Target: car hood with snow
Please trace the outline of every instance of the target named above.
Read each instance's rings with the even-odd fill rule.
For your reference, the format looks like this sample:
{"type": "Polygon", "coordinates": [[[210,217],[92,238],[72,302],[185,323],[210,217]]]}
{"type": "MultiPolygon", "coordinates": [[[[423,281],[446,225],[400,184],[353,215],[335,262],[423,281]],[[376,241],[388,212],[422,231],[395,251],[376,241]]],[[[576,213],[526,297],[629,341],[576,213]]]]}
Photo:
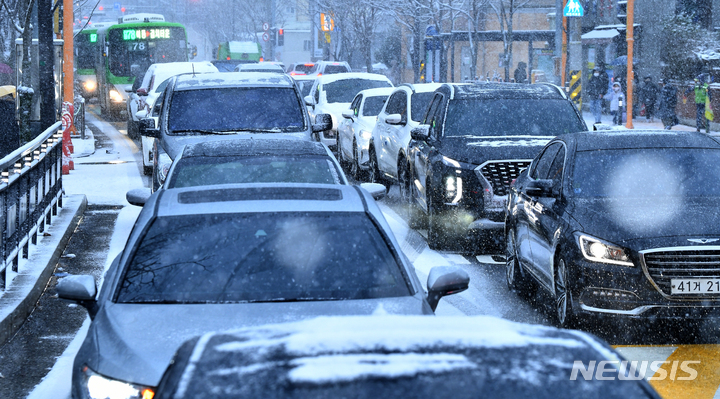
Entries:
{"type": "Polygon", "coordinates": [[[551,136],[478,136],[468,135],[466,136],[448,136],[444,137],[440,148],[442,155],[460,162],[472,164],[482,164],[481,160],[505,159],[520,160],[532,160],[540,151],[553,137],[551,136]]]}

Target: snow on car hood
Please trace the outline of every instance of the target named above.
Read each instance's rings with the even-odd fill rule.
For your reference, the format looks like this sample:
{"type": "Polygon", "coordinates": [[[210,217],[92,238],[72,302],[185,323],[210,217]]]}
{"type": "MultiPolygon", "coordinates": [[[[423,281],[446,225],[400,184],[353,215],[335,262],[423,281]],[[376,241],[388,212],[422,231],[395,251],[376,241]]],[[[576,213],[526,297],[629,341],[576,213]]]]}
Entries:
{"type": "Polygon", "coordinates": [[[503,136],[499,137],[489,136],[447,136],[442,139],[440,151],[443,155],[458,161],[474,164],[481,164],[489,160],[508,159],[533,159],[540,151],[553,137],[549,136],[503,136]]]}
{"type": "Polygon", "coordinates": [[[187,339],[210,332],[270,323],[280,323],[325,315],[409,314],[414,315],[432,314],[425,301],[417,295],[413,297],[356,300],[277,303],[214,304],[169,305],[165,304],[126,304],[106,303],[91,325],[88,336],[94,336],[96,345],[84,345],[78,357],[88,359],[90,368],[108,377],[149,386],[156,386],[178,347],[187,339]]]}
{"type": "Polygon", "coordinates": [[[239,139],[243,138],[250,139],[289,139],[310,140],[310,134],[306,131],[299,132],[263,133],[250,133],[239,131],[241,132],[216,135],[178,135],[166,136],[170,139],[162,140],[163,148],[173,160],[182,150],[186,144],[194,144],[211,141],[233,139],[239,139]]]}
{"type": "MultiPolygon", "coordinates": [[[[697,238],[720,237],[720,215],[717,211],[720,206],[720,198],[673,198],[661,199],[634,198],[624,199],[596,198],[572,198],[571,216],[582,226],[582,232],[619,244],[634,242],[642,242],[642,249],[668,246],[689,245],[684,238],[673,244],[663,237],[683,237],[691,236],[697,238]]],[[[676,238],[670,238],[674,242],[676,238]]]]}

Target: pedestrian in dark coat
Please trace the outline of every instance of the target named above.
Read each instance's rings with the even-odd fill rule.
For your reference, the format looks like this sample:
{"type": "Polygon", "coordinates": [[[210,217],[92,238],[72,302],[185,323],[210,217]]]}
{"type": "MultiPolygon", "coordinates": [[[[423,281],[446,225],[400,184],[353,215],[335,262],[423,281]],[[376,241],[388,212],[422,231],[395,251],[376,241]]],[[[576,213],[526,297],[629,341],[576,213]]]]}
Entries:
{"type": "Polygon", "coordinates": [[[514,72],[514,78],[516,83],[527,83],[527,76],[526,63],[522,62],[518,62],[518,66],[517,68],[514,72]]]}
{"type": "Polygon", "coordinates": [[[591,109],[595,119],[595,123],[601,123],[601,112],[603,96],[608,92],[608,82],[603,79],[601,70],[596,67],[593,72],[588,84],[588,93],[591,103],[591,109]]]}
{"type": "Polygon", "coordinates": [[[662,89],[661,89],[658,107],[658,115],[662,122],[666,130],[671,130],[672,126],[677,124],[676,108],[677,102],[677,87],[670,82],[665,83],[662,79],[659,82],[662,89]]]}
{"type": "Polygon", "coordinates": [[[647,121],[654,121],[655,107],[659,91],[659,88],[652,81],[652,77],[647,75],[644,79],[644,84],[640,90],[640,102],[641,100],[645,107],[645,115],[647,121]]]}

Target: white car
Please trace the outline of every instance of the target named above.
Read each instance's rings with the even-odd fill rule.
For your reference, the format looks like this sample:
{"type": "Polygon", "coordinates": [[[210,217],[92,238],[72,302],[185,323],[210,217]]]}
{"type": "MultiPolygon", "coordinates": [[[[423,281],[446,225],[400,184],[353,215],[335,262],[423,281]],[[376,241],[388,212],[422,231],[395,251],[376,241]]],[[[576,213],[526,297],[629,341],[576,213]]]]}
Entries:
{"type": "Polygon", "coordinates": [[[407,175],[400,174],[409,172],[409,164],[406,156],[408,145],[410,141],[410,131],[419,125],[436,90],[442,85],[438,83],[426,83],[424,84],[404,84],[396,88],[390,96],[378,116],[369,146],[369,180],[373,182],[400,182],[401,192],[405,197],[410,179],[404,179],[407,175]]]}
{"type": "Polygon", "coordinates": [[[347,110],[342,113],[343,119],[339,124],[338,129],[337,159],[343,165],[349,165],[351,175],[358,180],[364,179],[365,172],[368,168],[368,159],[369,143],[377,118],[387,99],[394,89],[390,88],[367,89],[358,93],[347,110]]]}
{"type": "Polygon", "coordinates": [[[317,77],[311,89],[311,94],[304,98],[306,104],[309,108],[311,119],[320,114],[330,114],[332,118],[332,129],[315,135],[315,139],[322,142],[331,148],[335,148],[338,124],[342,119],[342,113],[349,108],[350,104],[357,93],[363,90],[375,88],[393,87],[391,82],[385,75],[365,73],[337,73],[339,74],[324,75],[317,77]]]}
{"type": "Polygon", "coordinates": [[[284,68],[280,65],[276,63],[266,62],[262,62],[258,63],[248,63],[238,64],[233,71],[238,72],[265,72],[280,73],[284,74],[285,72],[284,68]]]}
{"type": "MultiPolygon", "coordinates": [[[[180,62],[156,64],[151,65],[146,73],[140,86],[136,91],[131,93],[127,104],[128,108],[128,121],[127,134],[132,138],[139,136],[139,120],[151,115],[150,111],[158,97],[163,91],[169,79],[176,75],[184,73],[201,73],[218,72],[218,69],[211,62],[180,62]]],[[[143,156],[143,169],[145,174],[148,175],[152,173],[153,162],[152,157],[152,150],[154,141],[153,137],[141,136],[141,148],[143,156]]]]}

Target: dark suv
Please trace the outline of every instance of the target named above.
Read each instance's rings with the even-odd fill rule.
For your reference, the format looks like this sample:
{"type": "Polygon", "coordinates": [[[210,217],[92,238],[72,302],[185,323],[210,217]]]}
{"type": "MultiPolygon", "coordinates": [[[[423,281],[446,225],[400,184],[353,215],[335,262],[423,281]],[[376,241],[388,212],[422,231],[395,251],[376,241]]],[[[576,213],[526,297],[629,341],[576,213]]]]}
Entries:
{"type": "Polygon", "coordinates": [[[437,89],[421,125],[411,131],[411,140],[408,151],[409,173],[405,181],[399,181],[409,187],[409,202],[418,207],[423,219],[427,219],[429,246],[434,249],[444,248],[449,241],[462,242],[466,238],[476,241],[479,246],[472,245],[472,252],[500,253],[504,248],[504,223],[508,189],[510,184],[544,146],[556,135],[587,130],[586,125],[575,107],[558,87],[546,84],[529,85],[480,83],[471,85],[446,84],[437,89]]]}

